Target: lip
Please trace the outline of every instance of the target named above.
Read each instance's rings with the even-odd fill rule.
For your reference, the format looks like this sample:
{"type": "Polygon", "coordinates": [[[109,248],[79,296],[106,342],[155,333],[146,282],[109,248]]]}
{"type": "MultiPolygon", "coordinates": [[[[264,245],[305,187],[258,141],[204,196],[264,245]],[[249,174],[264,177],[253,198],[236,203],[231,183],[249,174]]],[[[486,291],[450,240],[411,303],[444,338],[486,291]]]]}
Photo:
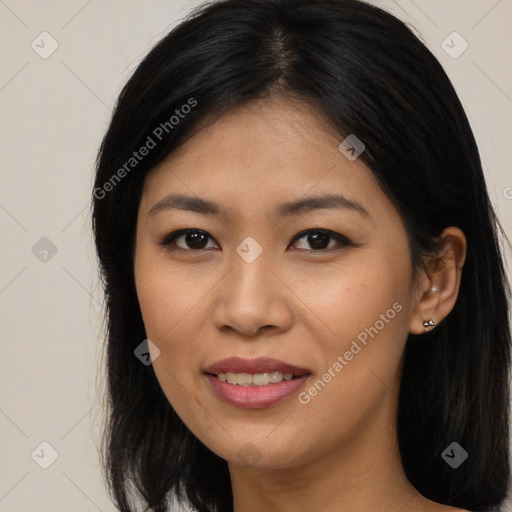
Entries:
{"type": "Polygon", "coordinates": [[[296,392],[299,388],[303,386],[310,376],[310,372],[306,369],[275,359],[262,357],[254,359],[246,359],[238,357],[231,357],[219,361],[207,367],[204,371],[205,375],[217,396],[227,403],[239,408],[262,408],[271,406],[283,400],[296,392]],[[257,374],[272,371],[278,371],[284,374],[288,373],[295,375],[292,380],[260,386],[249,386],[230,384],[217,378],[218,373],[240,373],[257,374]]]}
{"type": "Polygon", "coordinates": [[[261,357],[253,359],[246,359],[238,357],[225,358],[214,363],[203,370],[205,373],[217,375],[220,373],[228,373],[226,372],[255,374],[273,371],[278,371],[284,374],[289,373],[299,376],[309,373],[309,370],[272,358],[261,357]]]}
{"type": "Polygon", "coordinates": [[[283,400],[296,392],[309,378],[309,374],[305,374],[292,380],[271,384],[259,386],[253,386],[235,385],[219,380],[215,375],[205,374],[217,396],[229,404],[239,408],[262,408],[271,406],[283,400]]]}

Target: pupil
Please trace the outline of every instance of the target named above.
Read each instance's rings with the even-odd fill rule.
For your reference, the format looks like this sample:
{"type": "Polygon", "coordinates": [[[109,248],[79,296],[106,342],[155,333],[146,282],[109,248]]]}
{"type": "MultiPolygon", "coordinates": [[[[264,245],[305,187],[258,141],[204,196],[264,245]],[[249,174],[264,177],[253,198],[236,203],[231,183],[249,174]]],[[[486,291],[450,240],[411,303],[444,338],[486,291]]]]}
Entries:
{"type": "Polygon", "coordinates": [[[317,232],[317,233],[308,235],[308,242],[313,249],[323,249],[327,247],[329,239],[329,235],[325,233],[317,232]]]}
{"type": "Polygon", "coordinates": [[[197,249],[203,249],[206,244],[207,239],[204,233],[196,232],[190,232],[186,234],[186,242],[189,246],[189,247],[197,249]],[[203,238],[201,241],[201,237],[203,238]]]}

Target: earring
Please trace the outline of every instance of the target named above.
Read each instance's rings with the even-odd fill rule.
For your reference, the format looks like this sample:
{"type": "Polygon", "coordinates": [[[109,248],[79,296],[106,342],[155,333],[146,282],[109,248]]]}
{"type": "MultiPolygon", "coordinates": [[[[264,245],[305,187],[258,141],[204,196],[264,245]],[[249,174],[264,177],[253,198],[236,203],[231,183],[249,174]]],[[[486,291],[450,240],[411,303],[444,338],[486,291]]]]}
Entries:
{"type": "Polygon", "coordinates": [[[437,325],[435,321],[431,319],[430,319],[423,322],[423,326],[424,326],[426,330],[430,330],[428,329],[433,328],[437,325]]]}

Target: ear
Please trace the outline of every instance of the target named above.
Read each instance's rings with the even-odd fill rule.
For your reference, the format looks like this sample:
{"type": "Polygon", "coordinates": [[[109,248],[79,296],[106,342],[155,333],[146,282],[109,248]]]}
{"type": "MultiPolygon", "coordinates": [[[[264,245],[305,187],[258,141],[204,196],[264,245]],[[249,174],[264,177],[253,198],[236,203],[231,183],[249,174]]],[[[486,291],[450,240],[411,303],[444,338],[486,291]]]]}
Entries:
{"type": "Polygon", "coordinates": [[[437,325],[448,315],[455,305],[458,295],[463,266],[465,261],[467,244],[465,235],[459,228],[451,226],[446,228],[439,237],[441,244],[440,251],[425,261],[425,270],[422,270],[416,284],[416,302],[411,316],[410,333],[419,335],[433,329],[435,327],[424,327],[423,322],[433,320],[437,325]]]}

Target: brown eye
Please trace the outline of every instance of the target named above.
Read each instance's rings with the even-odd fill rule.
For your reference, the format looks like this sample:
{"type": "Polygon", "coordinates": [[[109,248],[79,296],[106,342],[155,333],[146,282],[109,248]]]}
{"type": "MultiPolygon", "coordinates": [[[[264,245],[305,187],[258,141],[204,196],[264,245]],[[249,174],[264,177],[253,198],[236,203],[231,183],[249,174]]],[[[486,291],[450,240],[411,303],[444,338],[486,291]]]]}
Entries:
{"type": "Polygon", "coordinates": [[[160,245],[168,247],[172,249],[195,250],[202,250],[208,248],[206,245],[210,236],[209,234],[204,231],[196,229],[185,229],[176,231],[166,236],[160,243],[160,245]],[[186,246],[176,243],[177,240],[183,240],[180,242],[186,246]]]}
{"type": "Polygon", "coordinates": [[[296,242],[298,240],[305,239],[307,244],[311,247],[311,249],[305,248],[306,249],[299,248],[299,250],[314,251],[329,251],[336,247],[336,243],[342,246],[350,246],[352,245],[351,241],[342,235],[329,230],[311,229],[300,233],[294,238],[292,242],[296,242]],[[335,242],[333,244],[329,245],[331,242],[335,242]]]}
{"type": "MultiPolygon", "coordinates": [[[[355,246],[350,240],[342,235],[329,230],[317,229],[311,229],[300,232],[292,241],[292,245],[303,238],[309,246],[309,248],[296,248],[292,250],[303,250],[307,252],[328,252],[335,249],[340,246],[355,246]]],[[[199,251],[217,246],[207,246],[209,239],[213,239],[207,232],[197,229],[182,229],[169,234],[158,244],[164,246],[172,250],[180,250],[199,251]]]]}

